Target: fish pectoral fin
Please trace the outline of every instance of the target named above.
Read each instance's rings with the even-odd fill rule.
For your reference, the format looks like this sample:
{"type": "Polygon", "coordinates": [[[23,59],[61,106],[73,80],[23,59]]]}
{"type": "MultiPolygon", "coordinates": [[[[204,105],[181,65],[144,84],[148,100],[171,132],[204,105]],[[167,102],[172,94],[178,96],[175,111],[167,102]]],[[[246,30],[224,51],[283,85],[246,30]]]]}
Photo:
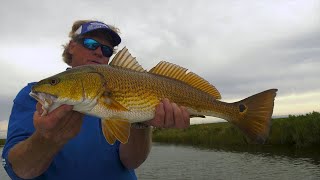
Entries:
{"type": "Polygon", "coordinates": [[[102,95],[100,99],[99,97],[98,103],[104,107],[108,109],[110,109],[118,111],[129,111],[129,110],[118,102],[113,99],[113,98],[106,95],[103,95],[103,97],[102,95]]]}
{"type": "Polygon", "coordinates": [[[104,135],[104,136],[109,144],[114,144],[117,139],[122,143],[125,144],[127,143],[130,135],[130,129],[131,125],[129,121],[127,120],[126,120],[115,118],[111,119],[105,119],[101,120],[102,127],[102,131],[104,135]]]}

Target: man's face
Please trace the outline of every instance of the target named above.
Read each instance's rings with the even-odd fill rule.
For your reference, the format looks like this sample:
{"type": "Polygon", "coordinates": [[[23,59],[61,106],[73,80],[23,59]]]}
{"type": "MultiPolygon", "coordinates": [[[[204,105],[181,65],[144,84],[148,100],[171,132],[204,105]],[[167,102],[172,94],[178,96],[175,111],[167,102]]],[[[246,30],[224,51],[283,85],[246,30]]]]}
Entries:
{"type": "MultiPolygon", "coordinates": [[[[98,49],[92,50],[88,49],[83,46],[81,42],[77,42],[71,41],[69,47],[69,52],[72,56],[72,60],[70,65],[73,67],[84,65],[93,64],[108,64],[110,58],[106,57],[102,54],[101,47],[96,48],[98,49]]],[[[88,35],[85,35],[84,38],[90,38],[95,40],[101,44],[111,47],[113,50],[113,47],[109,41],[107,41],[106,36],[104,33],[98,32],[97,33],[88,35]]]]}

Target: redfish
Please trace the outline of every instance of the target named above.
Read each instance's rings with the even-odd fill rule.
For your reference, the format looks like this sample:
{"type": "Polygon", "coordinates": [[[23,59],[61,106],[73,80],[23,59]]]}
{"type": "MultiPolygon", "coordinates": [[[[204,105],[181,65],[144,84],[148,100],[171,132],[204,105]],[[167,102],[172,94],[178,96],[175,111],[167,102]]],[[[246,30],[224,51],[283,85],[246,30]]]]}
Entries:
{"type": "Polygon", "coordinates": [[[270,129],[270,122],[274,106],[274,100],[276,95],[277,89],[270,89],[254,95],[237,102],[231,103],[220,101],[221,96],[218,90],[206,80],[182,67],[168,62],[162,61],[150,70],[146,71],[142,67],[130,53],[125,48],[118,52],[109,65],[87,65],[76,67],[40,81],[32,87],[30,95],[36,99],[42,104],[44,111],[44,115],[63,104],[73,105],[74,110],[86,114],[95,116],[101,118],[102,131],[108,143],[113,144],[117,139],[122,143],[127,143],[130,133],[130,129],[131,123],[141,122],[153,119],[155,115],[155,107],[160,103],[162,99],[166,98],[180,106],[184,106],[192,117],[212,116],[224,119],[236,126],[248,137],[253,141],[259,143],[263,143],[267,139],[270,129]]]}

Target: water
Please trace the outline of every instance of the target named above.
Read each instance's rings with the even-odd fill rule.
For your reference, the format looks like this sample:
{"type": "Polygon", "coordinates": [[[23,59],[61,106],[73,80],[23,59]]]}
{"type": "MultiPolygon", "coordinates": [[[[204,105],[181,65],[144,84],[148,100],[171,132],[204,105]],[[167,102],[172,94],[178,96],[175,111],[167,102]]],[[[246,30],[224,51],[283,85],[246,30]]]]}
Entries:
{"type": "MultiPolygon", "coordinates": [[[[5,170],[2,165],[2,161],[1,160],[0,171],[0,179],[3,180],[10,180],[10,179],[7,174],[5,170]]],[[[3,147],[0,146],[0,158],[2,154],[3,147]]]]}
{"type": "MultiPolygon", "coordinates": [[[[233,152],[214,150],[203,150],[187,146],[182,146],[158,144],[154,144],[149,157],[143,165],[136,171],[139,178],[147,180],[156,179],[218,179],[279,179],[283,180],[288,179],[292,180],[295,179],[299,180],[304,179],[320,179],[320,160],[312,157],[298,157],[282,150],[280,153],[253,152],[249,153],[244,151],[233,152]]],[[[320,152],[317,157],[319,158],[320,152]]]]}
{"type": "MultiPolygon", "coordinates": [[[[306,154],[300,155],[299,156],[289,153],[292,151],[270,152],[259,152],[253,151],[249,152],[241,151],[232,151],[207,150],[184,146],[168,145],[155,143],[153,146],[149,157],[143,165],[136,170],[138,178],[142,180],[163,179],[184,179],[194,179],[198,180],[205,179],[241,179],[262,179],[260,180],[268,179],[295,180],[320,179],[320,155],[310,156],[306,154]]],[[[1,165],[0,170],[0,180],[10,180],[2,166],[1,165]]],[[[0,154],[2,151],[2,147],[0,147],[0,154]]]]}

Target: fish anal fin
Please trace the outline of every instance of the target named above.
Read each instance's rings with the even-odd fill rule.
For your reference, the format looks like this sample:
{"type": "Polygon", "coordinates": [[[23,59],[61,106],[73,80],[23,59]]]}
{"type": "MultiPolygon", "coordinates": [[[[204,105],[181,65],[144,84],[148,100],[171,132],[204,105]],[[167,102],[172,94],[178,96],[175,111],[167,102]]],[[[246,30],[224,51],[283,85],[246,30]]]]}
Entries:
{"type": "Polygon", "coordinates": [[[136,58],[132,56],[126,47],[123,48],[123,49],[118,52],[109,64],[111,66],[115,67],[119,67],[129,69],[135,71],[142,72],[146,72],[141,65],[137,62],[136,58]]]}
{"type": "Polygon", "coordinates": [[[150,73],[160,75],[174,79],[181,81],[191,86],[207,93],[211,95],[216,99],[221,99],[221,96],[218,90],[206,80],[196,74],[192,72],[188,72],[188,69],[179,66],[165,61],[161,61],[154,67],[148,72],[150,73]]]}
{"type": "Polygon", "coordinates": [[[102,127],[102,131],[108,143],[112,145],[113,144],[115,143],[116,139],[120,141],[121,143],[126,144],[128,141],[130,134],[130,129],[131,125],[129,121],[127,120],[126,120],[115,118],[111,119],[102,119],[101,121],[102,127]]]}

